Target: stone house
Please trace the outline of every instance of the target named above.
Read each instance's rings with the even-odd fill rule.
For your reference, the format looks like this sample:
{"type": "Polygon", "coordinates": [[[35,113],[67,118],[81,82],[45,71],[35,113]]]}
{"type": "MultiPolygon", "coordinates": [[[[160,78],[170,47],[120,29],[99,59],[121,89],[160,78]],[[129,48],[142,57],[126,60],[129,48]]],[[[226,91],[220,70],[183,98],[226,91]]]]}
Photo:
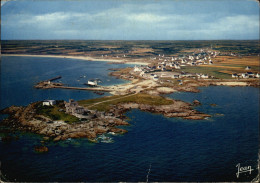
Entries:
{"type": "Polygon", "coordinates": [[[67,113],[74,115],[79,114],[84,114],[85,111],[83,107],[78,105],[78,103],[72,99],[70,99],[69,102],[65,102],[67,101],[63,102],[65,103],[66,113],[67,113]]]}

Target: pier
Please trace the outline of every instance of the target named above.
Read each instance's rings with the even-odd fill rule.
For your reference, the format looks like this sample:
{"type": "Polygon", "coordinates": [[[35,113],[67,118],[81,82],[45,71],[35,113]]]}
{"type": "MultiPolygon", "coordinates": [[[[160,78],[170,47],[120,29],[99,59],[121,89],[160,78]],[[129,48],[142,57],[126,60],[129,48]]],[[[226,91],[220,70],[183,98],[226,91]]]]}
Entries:
{"type": "Polygon", "coordinates": [[[62,78],[62,76],[59,76],[52,78],[48,80],[46,80],[47,82],[50,81],[54,81],[58,79],[62,78]]]}
{"type": "Polygon", "coordinates": [[[62,86],[54,86],[50,88],[57,88],[66,89],[81,90],[97,91],[101,91],[108,92],[114,91],[112,89],[100,87],[91,88],[85,87],[76,87],[62,86]]]}

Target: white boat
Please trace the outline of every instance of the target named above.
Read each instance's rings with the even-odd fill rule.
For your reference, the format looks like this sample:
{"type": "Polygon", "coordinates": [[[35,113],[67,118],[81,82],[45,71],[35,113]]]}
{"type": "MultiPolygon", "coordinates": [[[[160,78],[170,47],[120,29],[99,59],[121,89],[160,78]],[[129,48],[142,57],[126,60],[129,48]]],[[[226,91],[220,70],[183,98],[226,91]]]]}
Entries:
{"type": "Polygon", "coordinates": [[[97,86],[97,82],[98,84],[97,80],[88,80],[87,85],[92,86],[97,86]]]}

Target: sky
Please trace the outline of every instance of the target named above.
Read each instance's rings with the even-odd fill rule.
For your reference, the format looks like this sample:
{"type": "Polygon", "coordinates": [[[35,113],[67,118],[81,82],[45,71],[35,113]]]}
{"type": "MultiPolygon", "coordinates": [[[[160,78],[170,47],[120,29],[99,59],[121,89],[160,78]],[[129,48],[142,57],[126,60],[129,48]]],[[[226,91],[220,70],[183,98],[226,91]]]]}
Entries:
{"type": "Polygon", "coordinates": [[[1,1],[1,40],[61,40],[65,39],[82,40],[244,40],[259,39],[259,3],[255,0],[10,0],[6,1],[1,1]]]}

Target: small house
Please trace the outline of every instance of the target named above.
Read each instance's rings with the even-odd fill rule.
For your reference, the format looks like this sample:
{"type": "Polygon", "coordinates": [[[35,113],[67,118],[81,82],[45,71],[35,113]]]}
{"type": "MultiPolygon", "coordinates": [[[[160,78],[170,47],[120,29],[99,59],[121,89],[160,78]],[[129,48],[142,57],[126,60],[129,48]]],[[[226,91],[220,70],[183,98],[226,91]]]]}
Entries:
{"type": "Polygon", "coordinates": [[[176,79],[180,77],[178,74],[176,74],[171,77],[175,79],[176,79]]]}
{"type": "Polygon", "coordinates": [[[242,73],[241,77],[242,75],[242,78],[249,78],[248,74],[246,73],[242,73]]]}
{"type": "Polygon", "coordinates": [[[156,82],[159,78],[156,74],[153,78],[156,82]]]}
{"type": "Polygon", "coordinates": [[[139,67],[135,66],[134,68],[134,72],[141,72],[143,70],[139,67]]]}
{"type": "Polygon", "coordinates": [[[180,66],[181,65],[175,64],[175,69],[181,69],[180,66]]]}
{"type": "Polygon", "coordinates": [[[248,76],[250,77],[254,77],[254,73],[251,72],[247,72],[248,76]]]}
{"type": "Polygon", "coordinates": [[[52,106],[56,104],[56,101],[54,100],[46,100],[44,101],[43,102],[43,106],[52,106]]]}
{"type": "Polygon", "coordinates": [[[239,76],[235,73],[233,73],[232,76],[232,78],[237,78],[239,76]]]}
{"type": "Polygon", "coordinates": [[[248,66],[244,69],[246,70],[250,70],[252,68],[248,66]]]}
{"type": "Polygon", "coordinates": [[[201,77],[201,78],[206,79],[210,77],[206,74],[202,74],[201,77]]]}

